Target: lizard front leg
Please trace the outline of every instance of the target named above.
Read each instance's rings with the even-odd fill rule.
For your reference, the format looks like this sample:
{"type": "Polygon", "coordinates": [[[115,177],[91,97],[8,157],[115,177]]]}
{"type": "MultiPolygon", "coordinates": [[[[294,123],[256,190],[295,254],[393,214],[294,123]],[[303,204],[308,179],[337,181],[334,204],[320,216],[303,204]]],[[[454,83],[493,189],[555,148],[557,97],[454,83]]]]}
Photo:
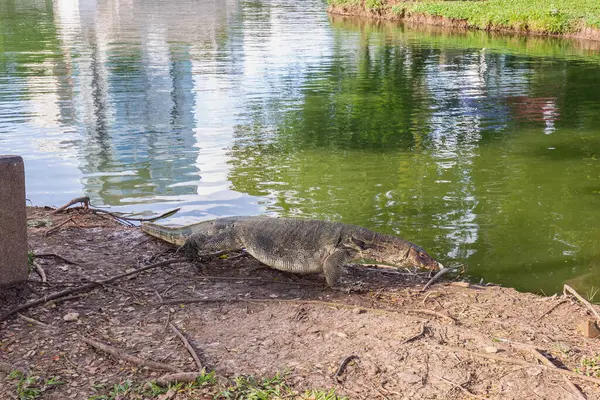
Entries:
{"type": "Polygon", "coordinates": [[[230,230],[213,235],[200,234],[200,233],[191,235],[180,249],[182,251],[189,257],[196,259],[198,259],[215,252],[241,250],[243,246],[234,234],[230,230]]]}
{"type": "Polygon", "coordinates": [[[332,253],[326,257],[323,263],[323,270],[328,286],[333,287],[331,288],[338,286],[338,282],[341,276],[342,272],[342,267],[346,264],[353,259],[354,255],[352,250],[344,249],[337,249],[332,253]]]}

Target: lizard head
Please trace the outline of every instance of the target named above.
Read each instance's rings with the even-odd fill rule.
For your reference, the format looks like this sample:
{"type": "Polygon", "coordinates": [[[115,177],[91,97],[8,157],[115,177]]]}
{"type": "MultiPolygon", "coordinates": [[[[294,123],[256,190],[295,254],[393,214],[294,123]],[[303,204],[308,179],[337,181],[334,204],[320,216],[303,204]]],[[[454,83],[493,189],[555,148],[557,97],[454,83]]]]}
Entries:
{"type": "Polygon", "coordinates": [[[425,250],[414,244],[394,236],[382,234],[366,230],[361,230],[351,233],[349,242],[351,243],[350,247],[359,252],[360,256],[366,258],[400,267],[415,267],[434,270],[443,268],[442,264],[433,259],[425,250]]]}

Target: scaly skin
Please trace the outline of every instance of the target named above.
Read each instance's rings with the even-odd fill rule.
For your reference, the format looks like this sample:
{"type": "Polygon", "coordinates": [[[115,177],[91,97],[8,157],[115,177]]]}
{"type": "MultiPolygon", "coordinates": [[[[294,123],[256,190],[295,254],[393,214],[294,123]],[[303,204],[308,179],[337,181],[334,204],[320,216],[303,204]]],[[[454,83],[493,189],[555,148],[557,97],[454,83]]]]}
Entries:
{"type": "Polygon", "coordinates": [[[275,269],[300,274],[323,272],[329,286],[336,286],[341,274],[342,266],[357,258],[367,258],[397,266],[408,266],[432,269],[442,269],[441,264],[434,260],[420,247],[394,236],[382,234],[357,226],[328,221],[257,217],[229,217],[203,222],[174,230],[153,224],[144,224],[142,229],[148,233],[175,244],[183,245],[182,249],[188,254],[194,257],[200,257],[204,254],[219,251],[231,251],[245,248],[248,253],[266,265],[275,269]]]}

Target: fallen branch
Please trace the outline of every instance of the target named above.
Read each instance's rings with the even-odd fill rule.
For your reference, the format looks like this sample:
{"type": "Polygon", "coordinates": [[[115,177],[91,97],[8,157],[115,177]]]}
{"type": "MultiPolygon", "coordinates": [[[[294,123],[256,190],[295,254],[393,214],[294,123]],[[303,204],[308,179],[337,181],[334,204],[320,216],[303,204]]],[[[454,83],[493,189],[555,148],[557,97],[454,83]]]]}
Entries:
{"type": "Polygon", "coordinates": [[[444,314],[429,310],[419,309],[398,310],[362,307],[351,304],[313,300],[265,298],[192,298],[180,298],[176,299],[166,300],[159,303],[160,306],[165,305],[190,304],[199,303],[229,303],[238,302],[261,303],[270,303],[274,302],[300,304],[311,304],[350,309],[354,309],[358,307],[362,310],[380,313],[388,313],[401,314],[406,312],[416,314],[426,314],[447,320],[453,323],[457,323],[454,318],[444,314]]]}
{"type": "Polygon", "coordinates": [[[148,218],[144,218],[126,217],[117,213],[115,213],[95,208],[91,209],[95,213],[99,213],[106,214],[114,218],[126,221],[147,222],[151,222],[159,220],[171,216],[180,211],[180,208],[173,209],[157,216],[148,218]]]}
{"type": "Polygon", "coordinates": [[[126,361],[135,365],[141,366],[156,370],[160,370],[174,372],[182,372],[181,369],[171,365],[143,359],[121,351],[116,348],[86,337],[82,337],[81,340],[91,346],[97,349],[107,353],[118,359],[126,361]]]}
{"type": "Polygon", "coordinates": [[[557,303],[551,307],[537,318],[538,321],[542,319],[543,317],[547,315],[559,306],[567,302],[567,300],[561,300],[561,301],[557,303]]]}
{"type": "MultiPolygon", "coordinates": [[[[562,374],[563,379],[571,389],[576,397],[581,400],[586,400],[586,397],[578,387],[574,385],[568,377],[562,374]]],[[[532,349],[531,351],[534,356],[541,362],[545,365],[549,367],[558,369],[558,367],[554,364],[537,349],[532,349]]]]}
{"type": "Polygon", "coordinates": [[[424,292],[425,291],[432,285],[442,277],[442,276],[451,271],[451,268],[444,267],[432,277],[420,291],[420,292],[424,292]]]}
{"type": "Polygon", "coordinates": [[[192,346],[187,339],[178,329],[174,324],[169,322],[169,325],[173,331],[180,339],[184,344],[186,348],[194,360],[197,366],[200,373],[202,373],[203,367],[203,366],[196,351],[192,346]]]}
{"type": "Polygon", "coordinates": [[[424,336],[425,332],[426,332],[427,328],[425,324],[422,324],[422,326],[420,332],[404,340],[401,344],[402,345],[406,344],[415,340],[423,336],[424,336]]]}
{"type": "Polygon", "coordinates": [[[161,386],[169,386],[169,385],[181,382],[182,383],[190,383],[196,381],[199,375],[197,372],[178,372],[180,373],[167,374],[163,375],[156,380],[156,383],[161,386]]]}
{"type": "Polygon", "coordinates": [[[435,316],[447,320],[453,324],[456,324],[456,319],[450,316],[430,310],[420,309],[408,309],[410,310],[406,310],[406,312],[416,314],[423,314],[435,316]]]}
{"type": "Polygon", "coordinates": [[[89,208],[90,197],[86,196],[81,196],[83,197],[78,197],[73,199],[67,203],[53,211],[52,214],[57,214],[61,212],[75,204],[80,203],[82,203],[85,209],[89,208]]]}
{"type": "Polygon", "coordinates": [[[57,258],[63,261],[68,264],[75,265],[79,265],[81,264],[72,261],[62,256],[58,255],[54,253],[41,253],[39,254],[34,254],[34,258],[57,258]]]}
{"type": "Polygon", "coordinates": [[[69,222],[73,221],[73,217],[71,216],[57,225],[49,229],[44,232],[44,236],[48,236],[59,229],[61,227],[69,222]]]}
{"type": "Polygon", "coordinates": [[[32,263],[33,267],[34,266],[36,273],[40,276],[42,283],[47,283],[47,277],[44,270],[39,264],[34,261],[32,263]]]}
{"type": "Polygon", "coordinates": [[[20,318],[30,323],[35,324],[41,326],[45,328],[53,328],[51,325],[44,323],[35,319],[31,318],[19,313],[18,316],[20,318]]]}
{"type": "Polygon", "coordinates": [[[350,362],[356,359],[358,361],[359,357],[355,355],[351,355],[347,357],[341,362],[341,363],[339,367],[334,375],[334,379],[338,382],[340,382],[341,375],[344,373],[347,367],[350,362]]]}
{"type": "Polygon", "coordinates": [[[591,303],[580,295],[577,291],[570,286],[566,284],[565,284],[563,288],[563,294],[567,295],[567,291],[575,297],[582,303],[594,314],[598,321],[600,321],[600,315],[597,310],[593,307],[591,303]]]}
{"type": "Polygon", "coordinates": [[[177,263],[187,262],[188,258],[177,258],[152,264],[142,267],[130,272],[123,273],[107,279],[93,282],[77,287],[72,288],[46,296],[42,298],[34,300],[18,306],[8,311],[1,316],[0,317],[0,322],[15,314],[44,303],[67,296],[71,294],[85,292],[102,285],[116,281],[126,277],[140,273],[149,270],[177,263]]]}
{"type": "Polygon", "coordinates": [[[451,352],[459,352],[476,357],[497,361],[529,367],[529,368],[536,367],[544,369],[548,371],[577,378],[599,385],[600,383],[600,379],[575,372],[570,370],[547,366],[547,365],[534,364],[526,361],[515,358],[508,358],[491,354],[479,353],[458,347],[448,346],[440,346],[444,349],[451,352]]]}
{"type": "Polygon", "coordinates": [[[463,386],[449,380],[441,376],[433,375],[437,378],[453,386],[458,388],[464,393],[470,397],[483,400],[486,400],[486,398],[481,396],[479,396],[471,392],[463,386]]]}

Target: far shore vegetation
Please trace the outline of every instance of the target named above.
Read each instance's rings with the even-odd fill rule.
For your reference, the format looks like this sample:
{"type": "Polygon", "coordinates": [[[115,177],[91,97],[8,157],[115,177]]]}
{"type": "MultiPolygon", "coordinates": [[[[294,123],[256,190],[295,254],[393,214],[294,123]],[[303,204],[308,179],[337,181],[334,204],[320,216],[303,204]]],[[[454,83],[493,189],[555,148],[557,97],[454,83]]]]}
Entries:
{"type": "Polygon", "coordinates": [[[390,18],[406,18],[425,17],[442,18],[462,23],[470,28],[492,30],[506,30],[547,34],[574,34],[589,31],[592,36],[600,32],[600,1],[584,0],[457,0],[453,1],[435,0],[408,1],[386,0],[328,0],[332,10],[348,7],[360,9],[390,18]]]}

